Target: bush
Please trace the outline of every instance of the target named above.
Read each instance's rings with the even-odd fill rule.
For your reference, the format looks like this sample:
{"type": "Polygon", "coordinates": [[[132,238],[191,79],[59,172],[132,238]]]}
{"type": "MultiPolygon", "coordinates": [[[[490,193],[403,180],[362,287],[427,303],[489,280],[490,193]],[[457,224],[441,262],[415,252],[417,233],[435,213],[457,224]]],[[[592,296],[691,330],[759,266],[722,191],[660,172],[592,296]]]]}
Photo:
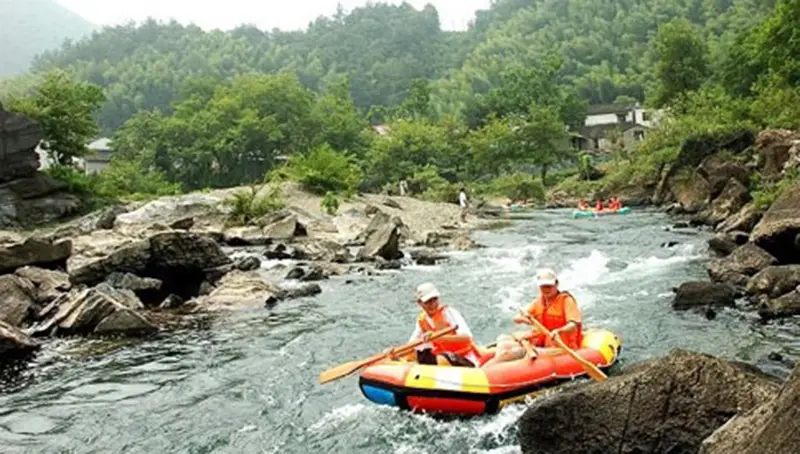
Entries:
{"type": "Polygon", "coordinates": [[[451,183],[441,176],[437,167],[433,165],[429,164],[416,172],[408,181],[409,190],[413,194],[417,194],[421,199],[430,201],[454,203],[458,203],[458,196],[461,186],[455,183],[451,183]]]}
{"type": "Polygon", "coordinates": [[[71,193],[83,197],[87,197],[96,193],[99,182],[99,178],[97,174],[88,175],[84,172],[79,170],[72,166],[68,165],[55,165],[46,169],[45,173],[54,179],[66,184],[66,190],[71,193]]]}
{"type": "Polygon", "coordinates": [[[545,198],[545,189],[540,179],[528,174],[514,174],[501,176],[496,178],[489,183],[489,189],[492,194],[504,196],[512,200],[530,200],[543,201],[545,198]]]}
{"type": "Polygon", "coordinates": [[[263,216],[285,207],[282,192],[279,186],[275,186],[268,190],[265,195],[259,196],[261,192],[262,188],[254,185],[247,190],[243,190],[233,194],[230,198],[225,200],[223,203],[232,209],[228,215],[228,223],[231,225],[244,225],[251,224],[263,216]]]}
{"type": "Polygon", "coordinates": [[[751,177],[751,184],[753,200],[757,208],[762,209],[766,209],[773,204],[782,193],[789,189],[795,184],[800,182],[800,171],[796,168],[789,168],[780,180],[774,181],[767,181],[762,178],[760,174],[756,173],[751,177]]]}
{"type": "Polygon", "coordinates": [[[329,191],[321,201],[320,206],[327,214],[332,216],[336,214],[340,205],[339,198],[334,194],[329,191]]]}
{"type": "Polygon", "coordinates": [[[162,172],[144,170],[136,163],[131,161],[117,160],[112,160],[109,166],[99,173],[97,192],[102,197],[114,199],[144,200],[163,196],[180,194],[180,185],[175,183],[169,183],[162,172]]]}
{"type": "Polygon", "coordinates": [[[345,153],[335,152],[327,143],[315,148],[305,155],[300,154],[291,156],[286,167],[271,174],[267,179],[272,179],[284,177],[299,183],[306,189],[316,194],[321,195],[331,192],[336,193],[343,193],[348,196],[354,194],[362,180],[362,173],[358,166],[352,162],[350,156],[345,153]]]}

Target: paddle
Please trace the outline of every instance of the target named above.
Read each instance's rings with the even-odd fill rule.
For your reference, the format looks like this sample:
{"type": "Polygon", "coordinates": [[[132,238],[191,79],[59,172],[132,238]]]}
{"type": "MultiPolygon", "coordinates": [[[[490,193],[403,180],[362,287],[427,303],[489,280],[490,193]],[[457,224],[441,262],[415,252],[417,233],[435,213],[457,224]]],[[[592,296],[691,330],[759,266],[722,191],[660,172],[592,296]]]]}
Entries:
{"type": "MultiPolygon", "coordinates": [[[[590,377],[597,381],[602,381],[607,379],[607,377],[597,366],[580,356],[575,351],[570,348],[561,340],[560,336],[556,336],[554,342],[578,362],[582,365],[590,377]]],[[[551,332],[536,319],[521,311],[521,315],[529,321],[540,331],[550,338],[551,332]]]]}
{"type": "Polygon", "coordinates": [[[532,360],[536,359],[537,354],[530,344],[530,342],[524,339],[525,338],[521,339],[512,333],[512,336],[517,343],[524,348],[527,354],[530,358],[532,360]]]}
{"type": "MultiPolygon", "coordinates": [[[[390,356],[388,353],[382,353],[363,360],[353,361],[336,366],[321,373],[319,379],[322,384],[342,378],[351,374],[365,367],[380,361],[390,356]]],[[[434,332],[427,341],[423,340],[419,340],[394,349],[393,355],[400,356],[408,353],[415,348],[426,343],[457,331],[457,325],[450,328],[434,332]]]]}

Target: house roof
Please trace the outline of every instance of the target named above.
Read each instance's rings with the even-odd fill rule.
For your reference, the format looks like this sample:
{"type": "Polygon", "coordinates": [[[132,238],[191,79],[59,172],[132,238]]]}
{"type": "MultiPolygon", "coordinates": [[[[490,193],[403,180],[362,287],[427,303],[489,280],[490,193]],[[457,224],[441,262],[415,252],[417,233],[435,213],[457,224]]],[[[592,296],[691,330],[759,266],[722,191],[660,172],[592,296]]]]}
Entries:
{"type": "Polygon", "coordinates": [[[587,111],[587,115],[613,114],[622,113],[626,113],[634,109],[634,106],[626,104],[598,104],[588,106],[587,111]]]}
{"type": "Polygon", "coordinates": [[[378,134],[382,136],[384,136],[388,134],[390,130],[389,126],[384,124],[380,124],[378,125],[374,125],[373,128],[376,132],[378,134]]]}
{"type": "Polygon", "coordinates": [[[103,137],[96,140],[87,145],[87,149],[95,151],[100,151],[109,150],[110,148],[111,139],[103,137]]]}

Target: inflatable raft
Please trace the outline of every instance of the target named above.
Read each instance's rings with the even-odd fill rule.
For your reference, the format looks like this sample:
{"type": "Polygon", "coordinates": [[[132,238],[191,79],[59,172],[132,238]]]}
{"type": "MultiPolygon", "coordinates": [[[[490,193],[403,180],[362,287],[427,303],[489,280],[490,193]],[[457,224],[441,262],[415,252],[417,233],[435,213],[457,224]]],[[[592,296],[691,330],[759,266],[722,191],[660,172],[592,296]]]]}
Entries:
{"type": "MultiPolygon", "coordinates": [[[[518,401],[561,383],[587,374],[585,369],[569,355],[559,349],[539,349],[539,356],[532,361],[528,358],[492,365],[486,368],[473,368],[426,365],[403,361],[387,361],[366,368],[360,373],[359,385],[364,396],[372,402],[418,412],[465,416],[470,416],[495,413],[508,404],[518,401]]],[[[584,335],[582,345],[576,352],[602,369],[609,369],[618,359],[621,346],[619,338],[608,330],[588,330],[584,335]]],[[[481,359],[484,363],[493,356],[493,349],[488,349],[481,359]]]]}
{"type": "Polygon", "coordinates": [[[595,217],[611,215],[622,215],[630,213],[631,210],[630,207],[624,207],[618,210],[604,210],[599,212],[594,210],[590,211],[583,211],[577,210],[573,211],[572,216],[574,218],[595,217]]]}

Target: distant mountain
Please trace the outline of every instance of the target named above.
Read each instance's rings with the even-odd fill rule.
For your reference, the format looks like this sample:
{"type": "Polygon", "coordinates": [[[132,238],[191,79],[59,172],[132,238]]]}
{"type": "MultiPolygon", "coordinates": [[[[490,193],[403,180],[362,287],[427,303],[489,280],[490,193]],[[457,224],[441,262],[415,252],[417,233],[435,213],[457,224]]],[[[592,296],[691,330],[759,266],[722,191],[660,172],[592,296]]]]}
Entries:
{"type": "Polygon", "coordinates": [[[94,30],[97,27],[61,5],[55,0],[0,0],[0,77],[18,74],[27,71],[33,57],[46,50],[60,47],[65,39],[78,39],[94,30]]]}

